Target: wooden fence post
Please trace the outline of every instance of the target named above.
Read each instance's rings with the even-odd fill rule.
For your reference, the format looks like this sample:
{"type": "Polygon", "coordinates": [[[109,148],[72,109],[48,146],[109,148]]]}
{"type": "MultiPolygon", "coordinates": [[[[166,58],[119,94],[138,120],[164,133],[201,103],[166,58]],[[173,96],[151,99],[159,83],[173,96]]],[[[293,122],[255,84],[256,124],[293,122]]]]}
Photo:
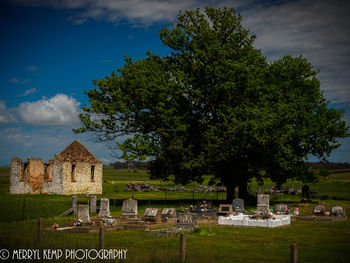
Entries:
{"type": "Polygon", "coordinates": [[[290,249],[290,262],[293,263],[297,263],[298,261],[298,251],[297,244],[291,244],[290,249]]]}
{"type": "Polygon", "coordinates": [[[25,199],[24,197],[22,204],[22,220],[25,220],[25,199]]]}
{"type": "Polygon", "coordinates": [[[99,249],[104,249],[104,228],[101,226],[100,225],[99,232],[99,249]]]}
{"type": "Polygon", "coordinates": [[[185,262],[186,254],[186,233],[180,233],[180,256],[181,262],[185,262]]]}
{"type": "Polygon", "coordinates": [[[40,244],[42,244],[43,234],[43,218],[38,218],[38,231],[37,236],[39,245],[40,244]]]}

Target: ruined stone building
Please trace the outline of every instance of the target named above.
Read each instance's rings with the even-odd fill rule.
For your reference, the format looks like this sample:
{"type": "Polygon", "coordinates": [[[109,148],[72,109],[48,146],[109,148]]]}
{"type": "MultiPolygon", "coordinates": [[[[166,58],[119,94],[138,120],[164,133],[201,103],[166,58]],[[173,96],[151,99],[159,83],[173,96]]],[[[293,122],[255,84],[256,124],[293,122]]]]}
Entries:
{"type": "Polygon", "coordinates": [[[19,157],[13,157],[10,164],[10,194],[45,193],[69,195],[72,194],[102,194],[102,163],[79,141],[74,141],[64,150],[59,154],[55,154],[54,159],[50,159],[47,163],[43,163],[42,159],[36,158],[29,158],[24,164],[19,157]]]}

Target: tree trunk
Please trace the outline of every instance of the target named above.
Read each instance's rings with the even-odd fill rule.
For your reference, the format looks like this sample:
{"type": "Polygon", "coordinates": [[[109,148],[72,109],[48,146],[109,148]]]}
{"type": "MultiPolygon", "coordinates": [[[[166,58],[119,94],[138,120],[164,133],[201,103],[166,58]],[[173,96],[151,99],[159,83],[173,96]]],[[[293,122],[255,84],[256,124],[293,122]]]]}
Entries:
{"type": "Polygon", "coordinates": [[[235,185],[226,185],[227,189],[227,193],[226,200],[227,204],[231,204],[234,198],[235,190],[235,185]]]}
{"type": "Polygon", "coordinates": [[[245,179],[241,180],[240,184],[239,185],[239,192],[238,194],[239,198],[245,199],[248,195],[247,186],[247,182],[248,184],[247,180],[243,180],[245,179]]]}

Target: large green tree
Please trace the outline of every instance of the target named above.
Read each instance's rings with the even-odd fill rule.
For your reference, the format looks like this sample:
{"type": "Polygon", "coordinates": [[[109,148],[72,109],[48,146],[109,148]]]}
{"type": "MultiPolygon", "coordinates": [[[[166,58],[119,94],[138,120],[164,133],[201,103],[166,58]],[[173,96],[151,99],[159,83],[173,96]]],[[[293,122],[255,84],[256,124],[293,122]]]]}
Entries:
{"type": "Polygon", "coordinates": [[[253,176],[262,181],[261,175],[268,176],[281,185],[287,178],[308,174],[303,161],[311,154],[321,158],[328,156],[338,146],[336,138],[348,136],[348,128],[342,119],[343,111],[328,108],[328,104],[320,90],[320,84],[310,63],[304,58],[287,56],[270,64],[253,43],[255,38],[241,24],[241,16],[236,14],[234,10],[225,8],[219,9],[207,7],[203,13],[199,10],[179,13],[176,25],[159,31],[161,41],[173,51],[168,56],[162,57],[148,52],[146,58],[136,61],[126,57],[124,67],[99,81],[94,81],[95,88],[87,93],[91,105],[83,108],[85,112],[80,117],[84,127],[74,130],[78,132],[92,132],[101,140],[109,140],[117,142],[120,136],[129,135],[128,139],[118,145],[123,150],[125,159],[151,157],[151,176],[166,179],[171,175],[175,175],[175,181],[184,184],[194,180],[200,181],[203,174],[211,174],[220,180],[228,189],[228,199],[232,198],[235,187],[239,186],[241,196],[246,195],[247,183],[253,176]]]}

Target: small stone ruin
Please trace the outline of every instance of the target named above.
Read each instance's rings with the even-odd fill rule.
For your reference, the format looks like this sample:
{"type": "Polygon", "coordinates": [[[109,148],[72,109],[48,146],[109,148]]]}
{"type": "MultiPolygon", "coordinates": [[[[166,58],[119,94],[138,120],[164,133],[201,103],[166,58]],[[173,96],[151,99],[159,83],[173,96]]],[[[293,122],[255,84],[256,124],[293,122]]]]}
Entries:
{"type": "Polygon", "coordinates": [[[102,163],[79,141],[75,141],[59,154],[55,154],[54,159],[51,159],[45,164],[41,158],[29,158],[25,163],[18,157],[12,157],[10,164],[10,194],[28,194],[47,193],[67,195],[76,194],[102,194],[102,163]]]}

